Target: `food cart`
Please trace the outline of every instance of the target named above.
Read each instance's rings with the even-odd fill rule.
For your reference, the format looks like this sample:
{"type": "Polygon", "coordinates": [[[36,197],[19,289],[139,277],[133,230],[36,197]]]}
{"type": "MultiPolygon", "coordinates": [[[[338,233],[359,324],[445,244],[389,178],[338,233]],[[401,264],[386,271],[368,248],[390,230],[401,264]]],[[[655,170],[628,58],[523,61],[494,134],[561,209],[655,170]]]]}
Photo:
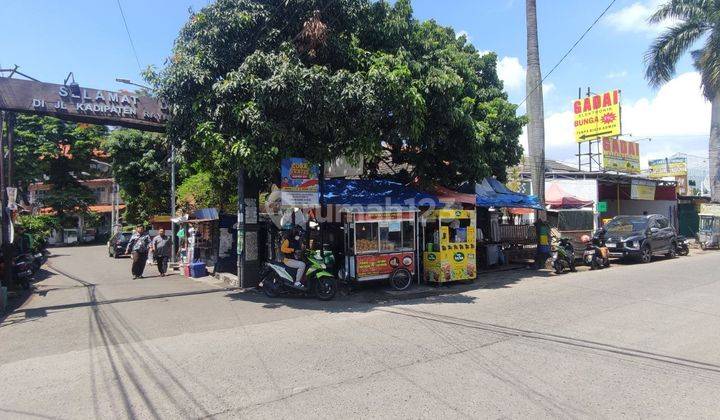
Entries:
{"type": "Polygon", "coordinates": [[[707,203],[701,205],[699,216],[700,220],[699,225],[698,238],[702,250],[716,248],[720,248],[720,204],[707,203]]]}
{"type": "Polygon", "coordinates": [[[388,280],[394,289],[403,290],[411,286],[413,277],[417,274],[417,239],[416,232],[418,216],[417,210],[380,211],[371,211],[346,209],[341,213],[344,233],[344,264],[338,273],[341,279],[350,282],[363,282],[388,280]]]}
{"type": "Polygon", "coordinates": [[[432,211],[422,219],[423,235],[423,277],[426,282],[440,283],[475,279],[477,275],[476,264],[476,218],[475,211],[469,210],[459,210],[444,209],[432,211]]]}

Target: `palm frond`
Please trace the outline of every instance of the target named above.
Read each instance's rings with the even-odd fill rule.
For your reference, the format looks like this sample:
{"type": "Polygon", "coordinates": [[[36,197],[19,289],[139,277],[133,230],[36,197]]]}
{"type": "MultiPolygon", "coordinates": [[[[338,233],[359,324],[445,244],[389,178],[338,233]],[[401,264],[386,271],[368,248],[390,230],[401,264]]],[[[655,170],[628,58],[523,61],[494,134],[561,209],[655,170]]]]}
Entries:
{"type": "Polygon", "coordinates": [[[712,101],[720,91],[720,33],[714,31],[708,38],[703,48],[692,53],[694,64],[701,75],[701,81],[704,94],[708,100],[712,101]]]}
{"type": "Polygon", "coordinates": [[[644,59],[646,67],[646,78],[652,86],[656,87],[672,79],[675,73],[676,65],[680,58],[710,28],[705,22],[693,20],[682,22],[670,28],[656,39],[646,53],[644,59]]]}
{"type": "Polygon", "coordinates": [[[714,7],[713,0],[670,0],[661,6],[649,17],[648,22],[652,24],[657,24],[669,19],[674,20],[709,20],[710,15],[709,11],[714,7]]]}

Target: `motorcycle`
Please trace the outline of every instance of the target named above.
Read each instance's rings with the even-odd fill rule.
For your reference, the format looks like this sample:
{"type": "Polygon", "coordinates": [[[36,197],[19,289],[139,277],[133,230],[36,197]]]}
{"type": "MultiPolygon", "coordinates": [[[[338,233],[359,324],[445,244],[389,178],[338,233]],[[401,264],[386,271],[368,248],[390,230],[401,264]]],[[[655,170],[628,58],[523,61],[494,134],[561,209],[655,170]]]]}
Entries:
{"type": "Polygon", "coordinates": [[[676,238],[676,254],[680,256],[685,256],[689,255],[689,244],[690,240],[685,237],[679,234],[676,238]]]}
{"type": "MultiPolygon", "coordinates": [[[[32,267],[27,253],[13,258],[12,271],[13,281],[23,289],[26,290],[30,289],[31,281],[33,274],[32,267]]],[[[4,260],[2,254],[0,254],[0,272],[4,273],[4,260]]]]}
{"type": "Polygon", "coordinates": [[[553,253],[553,267],[556,274],[562,274],[567,268],[571,272],[576,272],[575,263],[574,248],[568,238],[561,238],[553,253]]]}
{"type": "Polygon", "coordinates": [[[267,297],[275,298],[282,294],[313,295],[319,299],[325,301],[333,299],[337,291],[338,285],[337,278],[329,271],[328,267],[334,265],[334,257],[331,251],[323,251],[323,255],[318,251],[306,251],[305,258],[307,265],[303,276],[304,280],[303,285],[295,287],[295,279],[296,269],[291,268],[281,262],[271,261],[266,262],[261,273],[262,288],[267,297]]]}
{"type": "Polygon", "coordinates": [[[586,243],[586,247],[583,253],[583,262],[587,265],[591,267],[591,270],[605,268],[610,266],[609,257],[609,251],[599,239],[596,238],[591,241],[586,243]]]}

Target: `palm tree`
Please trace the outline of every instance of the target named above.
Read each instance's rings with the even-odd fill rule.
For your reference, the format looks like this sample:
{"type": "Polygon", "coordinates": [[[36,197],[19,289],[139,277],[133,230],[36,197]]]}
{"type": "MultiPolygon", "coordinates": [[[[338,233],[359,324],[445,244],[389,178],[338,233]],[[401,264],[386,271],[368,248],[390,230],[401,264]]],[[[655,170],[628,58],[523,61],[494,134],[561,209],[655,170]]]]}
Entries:
{"type": "Polygon", "coordinates": [[[544,203],[545,138],[543,94],[538,41],[537,21],[536,0],[526,0],[527,49],[527,74],[526,81],[527,99],[529,160],[530,164],[533,193],[537,196],[541,203],[544,203]]]}
{"type": "Polygon", "coordinates": [[[704,95],[712,104],[709,146],[709,175],[712,201],[720,202],[720,1],[712,0],[671,0],[661,5],[648,21],[655,24],[668,20],[675,21],[674,25],[668,29],[657,38],[645,55],[646,71],[646,78],[652,86],[657,87],[670,80],[675,73],[677,62],[689,50],[695,66],[701,76],[701,81],[704,95]],[[700,49],[690,50],[698,41],[705,41],[700,49]]]}

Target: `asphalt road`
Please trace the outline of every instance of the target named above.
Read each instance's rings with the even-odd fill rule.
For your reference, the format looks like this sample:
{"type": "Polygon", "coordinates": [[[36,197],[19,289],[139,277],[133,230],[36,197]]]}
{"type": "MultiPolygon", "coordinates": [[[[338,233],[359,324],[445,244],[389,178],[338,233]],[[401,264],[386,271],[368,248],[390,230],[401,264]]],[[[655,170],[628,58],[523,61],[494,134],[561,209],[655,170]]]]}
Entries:
{"type": "Polygon", "coordinates": [[[374,304],[345,299],[324,304],[310,299],[283,299],[271,301],[258,294],[244,294],[176,276],[130,280],[129,259],[110,260],[102,247],[57,249],[43,280],[30,300],[0,323],[0,418],[298,418],[464,418],[530,417],[595,418],[602,417],[717,418],[720,410],[720,251],[642,265],[615,266],[607,270],[558,276],[521,270],[504,274],[488,288],[431,298],[374,304]]]}

